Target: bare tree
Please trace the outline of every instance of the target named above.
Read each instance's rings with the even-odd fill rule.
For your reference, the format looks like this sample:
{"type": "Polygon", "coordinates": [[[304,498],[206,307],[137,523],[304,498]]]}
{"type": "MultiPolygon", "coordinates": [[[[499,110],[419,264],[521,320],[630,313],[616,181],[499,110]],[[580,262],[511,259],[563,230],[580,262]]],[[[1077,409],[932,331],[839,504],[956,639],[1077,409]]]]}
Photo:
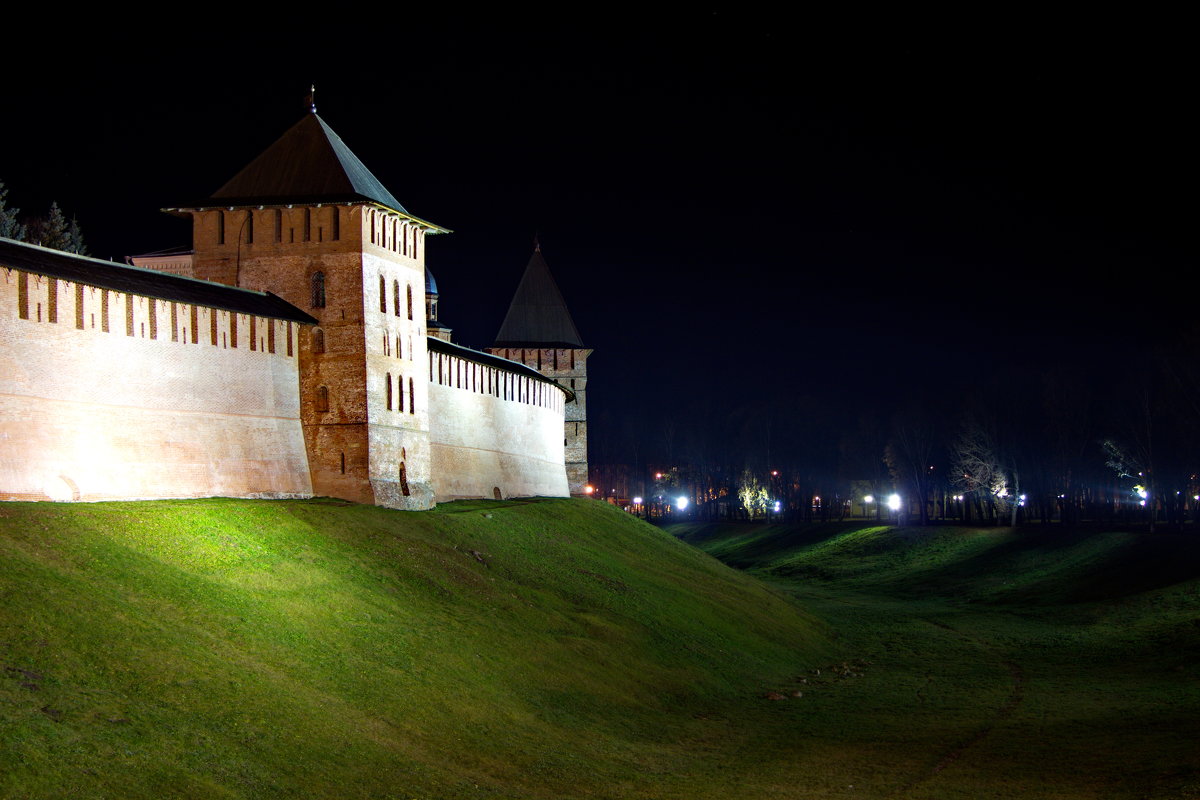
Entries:
{"type": "Polygon", "coordinates": [[[1010,485],[1010,476],[999,455],[993,434],[972,417],[964,421],[958,435],[950,445],[949,452],[952,476],[951,484],[975,501],[981,507],[986,506],[990,518],[1009,510],[1012,515],[1011,524],[1015,526],[1017,509],[1019,501],[1019,489],[1010,485]]]}
{"type": "Polygon", "coordinates": [[[932,462],[938,439],[938,428],[928,408],[913,401],[894,417],[891,437],[885,451],[885,459],[894,479],[909,486],[919,505],[919,520],[921,525],[929,524],[928,502],[932,468],[932,462]]]}

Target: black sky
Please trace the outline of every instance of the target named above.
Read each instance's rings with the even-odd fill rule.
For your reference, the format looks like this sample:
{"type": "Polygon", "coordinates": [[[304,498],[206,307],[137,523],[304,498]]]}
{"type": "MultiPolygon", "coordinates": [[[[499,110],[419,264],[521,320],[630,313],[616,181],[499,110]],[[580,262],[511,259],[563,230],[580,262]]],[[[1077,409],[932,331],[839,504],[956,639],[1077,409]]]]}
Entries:
{"type": "Polygon", "coordinates": [[[697,397],[728,407],[757,392],[845,409],[882,407],[914,388],[936,384],[958,391],[984,374],[1019,363],[1036,372],[1071,359],[1101,371],[1190,320],[1195,284],[1194,62],[1170,23],[1013,33],[976,21],[955,33],[863,35],[859,31],[708,10],[673,19],[605,27],[517,25],[470,30],[381,19],[375,34],[334,29],[270,36],[188,35],[82,42],[60,49],[5,94],[0,171],[12,205],[41,214],[53,199],[79,219],[93,254],[116,258],[189,242],[189,227],[157,209],[210,194],[300,117],[307,84],[316,81],[318,112],[410,212],[456,231],[429,243],[428,261],[441,286],[441,317],[464,345],[487,346],[497,330],[537,234],[586,344],[594,348],[589,403],[596,454],[617,461],[616,431],[632,422],[645,429],[692,412],[697,397]]]}

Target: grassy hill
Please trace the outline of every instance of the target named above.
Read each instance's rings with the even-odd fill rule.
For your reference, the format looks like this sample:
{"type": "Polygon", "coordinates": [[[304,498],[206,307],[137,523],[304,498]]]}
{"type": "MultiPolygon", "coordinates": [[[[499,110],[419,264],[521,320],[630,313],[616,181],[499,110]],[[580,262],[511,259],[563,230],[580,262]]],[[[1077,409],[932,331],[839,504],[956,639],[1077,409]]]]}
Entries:
{"type": "Polygon", "coordinates": [[[554,501],[457,503],[416,515],[326,500],[287,502],[210,500],[119,504],[0,504],[0,798],[354,798],[904,798],[908,800],[998,798],[1195,800],[1200,788],[1200,544],[1188,536],[960,528],[902,529],[856,525],[692,525],[659,531],[598,502],[554,501]]]}
{"type": "Polygon", "coordinates": [[[704,524],[668,526],[670,532],[730,565],[767,577],[837,584],[841,587],[919,597],[941,596],[991,602],[1060,604],[1113,601],[1200,580],[1200,535],[1171,533],[1150,534],[1092,529],[1069,530],[1053,526],[1012,529],[948,526],[899,528],[846,522],[803,525],[704,524]]]}
{"type": "Polygon", "coordinates": [[[788,722],[763,693],[831,657],[828,628],[764,585],[601,503],[572,501],[452,504],[427,513],[404,513],[332,501],[283,502],[208,500],[97,504],[0,504],[0,798],[320,797],[729,797],[761,770],[763,741],[788,722]]]}
{"type": "Polygon", "coordinates": [[[1115,798],[1200,799],[1200,536],[1064,530],[1055,526],[1019,530],[963,527],[897,528],[841,523],[803,526],[726,524],[673,526],[674,535],[790,593],[836,631],[840,648],[853,657],[835,671],[836,696],[826,687],[806,707],[805,731],[815,740],[840,743],[824,766],[865,797],[936,798],[1115,798]]]}

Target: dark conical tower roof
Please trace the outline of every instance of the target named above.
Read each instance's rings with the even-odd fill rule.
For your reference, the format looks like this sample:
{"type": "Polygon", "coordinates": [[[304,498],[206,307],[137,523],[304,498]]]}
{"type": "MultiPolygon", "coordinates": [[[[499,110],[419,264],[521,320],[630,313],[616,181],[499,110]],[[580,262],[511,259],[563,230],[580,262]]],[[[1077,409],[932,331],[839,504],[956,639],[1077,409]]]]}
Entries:
{"type": "Polygon", "coordinates": [[[581,339],[560,292],[538,247],[531,257],[496,339],[495,347],[559,347],[584,348],[581,339]]]}
{"type": "Polygon", "coordinates": [[[212,195],[211,200],[230,205],[267,204],[370,201],[407,215],[403,207],[342,141],[332,129],[314,112],[307,114],[267,149],[212,195]]]}
{"type": "Polygon", "coordinates": [[[206,200],[162,209],[177,215],[196,208],[329,204],[334,203],[373,203],[400,214],[425,228],[427,233],[449,233],[447,229],[416,217],[409,213],[313,110],[294,125],[269,147],[206,200]]]}

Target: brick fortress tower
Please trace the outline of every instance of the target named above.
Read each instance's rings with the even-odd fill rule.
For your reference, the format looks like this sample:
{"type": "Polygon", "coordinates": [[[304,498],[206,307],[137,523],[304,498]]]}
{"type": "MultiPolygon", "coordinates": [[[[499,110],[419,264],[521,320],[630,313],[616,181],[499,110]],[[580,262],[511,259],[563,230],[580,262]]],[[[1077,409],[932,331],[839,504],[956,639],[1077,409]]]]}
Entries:
{"type": "Polygon", "coordinates": [[[430,457],[425,298],[425,236],[448,231],[411,215],[373,175],[318,115],[314,109],[204,202],[165,210],[193,217],[194,277],[272,293],[315,316],[319,324],[301,335],[299,350],[300,412],[314,493],[396,508],[427,509],[434,505],[430,457]]]}
{"type": "Polygon", "coordinates": [[[538,245],[531,257],[494,343],[486,352],[532,366],[543,375],[572,390],[575,400],[566,406],[564,439],[566,471],[570,494],[581,496],[588,481],[586,394],[587,373],[585,360],[593,351],[585,347],[538,245]]]}

